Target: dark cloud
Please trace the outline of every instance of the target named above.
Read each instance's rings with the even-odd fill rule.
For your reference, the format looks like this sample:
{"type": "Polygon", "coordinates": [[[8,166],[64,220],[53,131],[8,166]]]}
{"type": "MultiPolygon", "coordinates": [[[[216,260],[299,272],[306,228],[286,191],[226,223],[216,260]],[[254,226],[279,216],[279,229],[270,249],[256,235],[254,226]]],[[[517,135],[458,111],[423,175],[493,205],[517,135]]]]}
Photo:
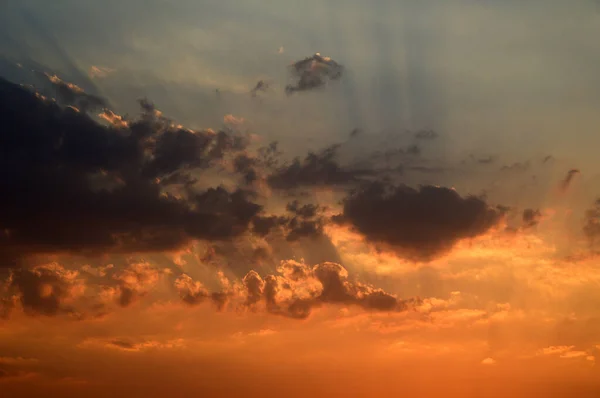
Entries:
{"type": "Polygon", "coordinates": [[[589,240],[591,245],[594,246],[596,245],[600,236],[600,199],[597,199],[592,207],[585,212],[585,223],[583,229],[584,234],[589,240]]]}
{"type": "Polygon", "coordinates": [[[266,81],[262,80],[259,80],[254,87],[250,92],[253,97],[255,97],[258,93],[259,92],[264,92],[268,90],[269,89],[269,85],[266,81]]]}
{"type": "Polygon", "coordinates": [[[319,186],[339,186],[357,182],[363,177],[370,175],[373,172],[366,170],[356,170],[343,167],[339,165],[335,159],[339,146],[336,145],[325,149],[319,153],[310,153],[302,160],[296,159],[290,164],[277,168],[267,179],[270,186],[277,189],[290,189],[302,187],[319,186]]]}
{"type": "Polygon", "coordinates": [[[289,215],[283,216],[256,216],[253,220],[253,232],[260,236],[265,236],[269,234],[274,230],[278,230],[283,233],[288,241],[295,241],[302,238],[314,238],[322,235],[325,220],[322,214],[324,208],[313,204],[306,204],[302,205],[296,200],[287,204],[286,209],[289,215]]]}
{"type": "Polygon", "coordinates": [[[234,160],[233,167],[234,165],[234,171],[242,175],[244,180],[247,184],[251,184],[258,179],[258,173],[257,169],[259,165],[259,159],[251,157],[246,154],[239,154],[234,160]]]}
{"type": "Polygon", "coordinates": [[[289,94],[298,91],[306,91],[325,86],[329,80],[337,80],[343,75],[344,67],[328,57],[324,57],[317,53],[315,55],[296,62],[291,67],[291,73],[296,80],[294,84],[287,85],[285,90],[289,94]]]}
{"type": "Polygon", "coordinates": [[[535,226],[540,222],[542,215],[540,211],[538,210],[529,209],[525,209],[523,212],[522,217],[523,227],[526,228],[531,228],[535,226]]]}
{"type": "Polygon", "coordinates": [[[484,233],[499,222],[503,214],[502,209],[489,207],[484,200],[474,196],[462,197],[453,189],[434,186],[423,186],[417,189],[402,185],[396,187],[380,182],[373,182],[350,194],[343,202],[343,213],[335,217],[336,221],[350,224],[370,241],[388,245],[403,256],[421,260],[428,260],[448,250],[459,240],[474,237],[484,233]]]}
{"type": "Polygon", "coordinates": [[[108,250],[130,251],[158,251],[177,247],[191,239],[227,239],[244,232],[261,207],[252,202],[252,194],[242,190],[230,192],[222,188],[213,188],[203,192],[190,192],[184,197],[171,195],[159,182],[162,177],[173,184],[191,170],[201,170],[245,147],[244,139],[224,132],[194,131],[177,126],[146,101],[140,101],[143,111],[140,118],[129,122],[127,127],[104,126],[87,115],[42,99],[27,90],[4,80],[0,80],[0,182],[3,191],[9,194],[0,196],[0,266],[12,265],[25,254],[66,251],[85,253],[97,253],[108,250]]]}
{"type": "Polygon", "coordinates": [[[66,270],[62,267],[56,264],[44,265],[29,269],[18,269],[13,272],[10,281],[10,286],[17,294],[24,311],[32,315],[41,315],[52,316],[61,313],[72,313],[73,309],[65,304],[65,301],[73,295],[75,289],[80,281],[77,277],[76,272],[66,270]]]}
{"type": "Polygon", "coordinates": [[[118,339],[114,339],[109,342],[109,344],[118,347],[118,348],[127,349],[132,350],[130,349],[135,349],[136,345],[136,344],[128,340],[118,339]]]}
{"type": "Polygon", "coordinates": [[[576,175],[580,174],[580,170],[576,169],[572,169],[567,172],[567,174],[564,179],[560,182],[559,187],[560,191],[564,193],[568,190],[573,181],[576,175]]]}
{"type": "Polygon", "coordinates": [[[257,303],[263,298],[264,294],[265,283],[258,273],[254,271],[250,271],[243,279],[243,284],[246,289],[247,293],[247,299],[246,303],[249,307],[257,303]]]}

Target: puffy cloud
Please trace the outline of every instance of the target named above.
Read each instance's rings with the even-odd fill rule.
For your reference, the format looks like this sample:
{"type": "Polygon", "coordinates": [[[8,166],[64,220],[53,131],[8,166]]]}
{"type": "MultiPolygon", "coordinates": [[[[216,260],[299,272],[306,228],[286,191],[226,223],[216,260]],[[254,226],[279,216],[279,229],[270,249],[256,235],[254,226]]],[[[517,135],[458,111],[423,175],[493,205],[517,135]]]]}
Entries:
{"type": "Polygon", "coordinates": [[[50,316],[62,313],[74,313],[75,309],[68,304],[72,299],[83,294],[85,286],[77,271],[71,271],[56,263],[44,265],[40,265],[29,269],[18,269],[13,271],[10,281],[10,287],[14,289],[18,295],[20,303],[25,311],[30,314],[37,314],[50,316]]]}
{"type": "MultiPolygon", "coordinates": [[[[277,314],[302,319],[309,316],[312,309],[325,303],[343,305],[356,305],[367,310],[382,311],[400,311],[406,309],[407,303],[385,292],[370,285],[349,280],[347,270],[339,264],[329,262],[318,264],[312,267],[305,264],[290,260],[282,262],[278,269],[278,275],[268,275],[260,285],[261,289],[251,289],[247,285],[248,297],[256,301],[258,294],[262,293],[268,311],[277,314]]],[[[257,282],[258,274],[253,271],[246,276],[257,282]]],[[[254,288],[258,285],[254,284],[254,288]]]]}
{"type": "Polygon", "coordinates": [[[370,285],[349,279],[347,270],[339,264],[328,262],[312,266],[292,260],[282,261],[277,269],[277,273],[261,277],[258,272],[251,270],[242,278],[241,283],[225,284],[220,292],[211,293],[199,282],[184,274],[177,278],[175,285],[183,301],[191,305],[197,305],[210,298],[223,309],[228,299],[235,308],[250,308],[255,311],[261,308],[270,313],[297,319],[305,319],[310,315],[313,309],[324,304],[353,305],[372,311],[404,311],[410,303],[370,285]]]}
{"type": "Polygon", "coordinates": [[[200,304],[209,299],[220,309],[224,307],[230,294],[230,293],[226,291],[209,293],[209,292],[201,282],[193,280],[188,274],[182,274],[175,280],[175,286],[179,293],[181,299],[187,304],[192,306],[200,304]]]}
{"type": "Polygon", "coordinates": [[[123,270],[113,275],[113,279],[117,281],[118,285],[118,297],[117,301],[120,306],[125,307],[129,306],[139,298],[145,295],[159,282],[161,275],[169,271],[160,270],[152,266],[148,263],[133,263],[123,270]]]}
{"type": "Polygon", "coordinates": [[[100,253],[108,250],[125,251],[157,251],[179,247],[190,239],[226,239],[244,232],[261,207],[253,202],[250,192],[240,190],[230,192],[220,187],[198,192],[188,189],[184,197],[172,195],[157,181],[203,169],[245,146],[244,138],[223,132],[193,131],[175,125],[145,100],[140,102],[143,110],[140,118],[118,128],[102,125],[89,116],[41,99],[19,86],[0,79],[0,123],[3,127],[0,139],[0,177],[5,191],[13,193],[0,198],[0,266],[14,266],[18,259],[27,254],[69,251],[81,253],[100,253]]]}
{"type": "Polygon", "coordinates": [[[397,187],[379,182],[372,182],[344,198],[342,215],[334,217],[338,222],[347,223],[351,225],[371,242],[388,245],[402,256],[420,260],[428,260],[449,250],[454,244],[463,239],[472,238],[485,233],[501,220],[504,212],[498,208],[492,208],[482,199],[474,196],[462,197],[453,189],[434,186],[422,186],[418,189],[402,185],[397,187]]]}

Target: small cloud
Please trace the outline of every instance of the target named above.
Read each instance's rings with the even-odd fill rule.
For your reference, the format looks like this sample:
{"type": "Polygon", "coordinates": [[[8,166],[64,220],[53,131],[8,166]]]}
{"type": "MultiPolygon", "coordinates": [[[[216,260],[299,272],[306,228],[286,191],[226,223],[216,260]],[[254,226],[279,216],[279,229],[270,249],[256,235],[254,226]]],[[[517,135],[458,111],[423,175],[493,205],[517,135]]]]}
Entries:
{"type": "Polygon", "coordinates": [[[328,57],[321,56],[319,53],[315,53],[314,55],[298,61],[292,64],[291,70],[296,80],[295,84],[286,86],[286,93],[290,94],[297,91],[306,91],[318,88],[326,85],[327,81],[332,80],[338,80],[342,75],[344,70],[343,66],[332,59],[328,57]]]}
{"type": "Polygon", "coordinates": [[[481,361],[481,364],[484,365],[492,365],[496,364],[496,360],[495,360],[492,358],[488,357],[481,361]]]}
{"type": "Polygon", "coordinates": [[[559,356],[562,358],[570,359],[571,358],[576,358],[587,357],[587,353],[583,351],[569,351],[559,356]]]}
{"type": "Polygon", "coordinates": [[[88,73],[91,78],[104,78],[115,71],[115,69],[105,67],[97,66],[91,66],[91,67],[88,73]]]}
{"type": "Polygon", "coordinates": [[[226,114],[228,115],[225,115],[223,120],[225,125],[229,127],[235,128],[239,128],[241,126],[245,123],[245,119],[241,117],[237,117],[231,114],[226,114]]]}
{"type": "Polygon", "coordinates": [[[555,355],[559,354],[561,355],[569,351],[575,347],[573,346],[549,346],[538,351],[538,355],[555,355]]]}
{"type": "Polygon", "coordinates": [[[561,193],[566,193],[571,185],[573,180],[574,179],[576,175],[580,174],[580,170],[576,169],[572,169],[567,172],[567,174],[564,179],[560,182],[559,189],[561,193]]]}

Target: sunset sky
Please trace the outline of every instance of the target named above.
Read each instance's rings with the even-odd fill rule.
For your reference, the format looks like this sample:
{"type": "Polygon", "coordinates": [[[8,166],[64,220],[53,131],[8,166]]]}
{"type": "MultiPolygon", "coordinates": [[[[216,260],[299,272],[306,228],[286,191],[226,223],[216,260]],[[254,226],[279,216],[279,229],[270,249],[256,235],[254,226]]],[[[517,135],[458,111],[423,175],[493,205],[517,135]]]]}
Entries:
{"type": "Polygon", "coordinates": [[[600,397],[600,159],[600,2],[591,0],[376,0],[284,1],[246,0],[0,0],[0,385],[0,397],[401,397],[600,397]]]}

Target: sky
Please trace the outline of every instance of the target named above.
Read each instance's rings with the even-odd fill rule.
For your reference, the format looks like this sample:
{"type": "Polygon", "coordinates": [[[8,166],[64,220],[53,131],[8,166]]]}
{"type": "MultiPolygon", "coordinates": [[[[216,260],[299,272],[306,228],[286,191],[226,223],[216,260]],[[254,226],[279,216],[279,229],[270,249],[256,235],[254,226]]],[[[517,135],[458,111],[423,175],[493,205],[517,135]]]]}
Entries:
{"type": "Polygon", "coordinates": [[[129,0],[1,0],[0,5],[0,221],[0,397],[191,397],[405,396],[410,397],[597,397],[600,393],[600,205],[599,124],[600,2],[589,0],[529,0],[331,1],[129,0]]]}

